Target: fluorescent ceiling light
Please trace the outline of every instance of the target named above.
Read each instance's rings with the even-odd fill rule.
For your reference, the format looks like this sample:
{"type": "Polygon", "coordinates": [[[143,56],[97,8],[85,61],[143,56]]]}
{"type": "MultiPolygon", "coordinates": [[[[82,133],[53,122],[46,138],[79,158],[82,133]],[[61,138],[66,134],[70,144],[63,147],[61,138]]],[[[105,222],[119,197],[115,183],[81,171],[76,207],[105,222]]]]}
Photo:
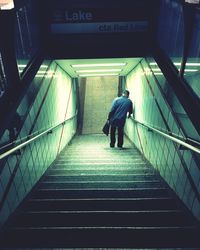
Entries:
{"type": "MultiPolygon", "coordinates": [[[[188,72],[196,72],[200,70],[196,69],[186,69],[183,71],[188,72]]],[[[152,71],[155,72],[160,72],[162,71],[158,68],[154,69],[152,67],[152,71]]],[[[179,69],[178,69],[179,71],[181,70],[179,69]]],[[[155,73],[154,73],[155,75],[157,74],[155,73]]]]}
{"type": "Polygon", "coordinates": [[[23,68],[27,66],[26,64],[20,64],[17,66],[22,67],[23,67],[23,68]]]}
{"type": "Polygon", "coordinates": [[[95,69],[93,70],[78,70],[75,72],[80,73],[89,73],[92,72],[90,73],[95,72],[119,72],[123,70],[121,69],[95,69]]]}
{"type": "MultiPolygon", "coordinates": [[[[23,64],[19,64],[18,67],[20,68],[24,68],[28,65],[23,64]]],[[[40,68],[47,68],[49,66],[45,65],[41,65],[40,68]]]]}
{"type": "Polygon", "coordinates": [[[157,65],[157,63],[155,62],[151,62],[150,65],[157,65]]]}
{"type": "MultiPolygon", "coordinates": [[[[188,72],[196,72],[200,70],[196,69],[186,69],[183,71],[188,72]]],[[[152,68],[152,71],[156,72],[160,72],[161,70],[158,68],[152,68]]],[[[180,71],[180,67],[178,70],[180,71]]]]}
{"type": "Polygon", "coordinates": [[[124,66],[127,64],[125,63],[99,63],[97,64],[78,64],[70,65],[74,68],[78,68],[91,67],[103,67],[107,66],[105,67],[116,66],[124,66]]]}
{"type": "Polygon", "coordinates": [[[161,71],[160,68],[152,68],[153,71],[161,71]]]}
{"type": "MultiPolygon", "coordinates": [[[[49,70],[51,71],[40,70],[36,73],[39,74],[44,74],[42,75],[47,74],[51,74],[55,71],[49,70]]],[[[19,73],[22,73],[24,71],[21,69],[19,69],[19,73]]]]}
{"type": "Polygon", "coordinates": [[[196,72],[200,70],[196,69],[186,69],[183,71],[188,72],[196,72]]]}
{"type": "Polygon", "coordinates": [[[93,73],[95,74],[80,74],[79,77],[95,76],[116,76],[120,74],[115,73],[95,73],[97,74],[93,73]]]}
{"type": "Polygon", "coordinates": [[[48,68],[48,65],[41,65],[40,68],[48,68]]]}
{"type": "MultiPolygon", "coordinates": [[[[200,66],[200,63],[186,63],[186,66],[200,66]]],[[[173,64],[177,66],[181,66],[181,63],[179,62],[174,62],[173,64]]]]}
{"type": "MultiPolygon", "coordinates": [[[[200,66],[200,63],[186,63],[186,66],[200,66]]],[[[173,64],[177,66],[181,66],[181,63],[179,62],[174,62],[173,64]]],[[[156,65],[158,64],[155,62],[151,62],[150,65],[153,65],[151,66],[156,65]]]]}
{"type": "Polygon", "coordinates": [[[43,74],[46,73],[54,72],[53,71],[49,71],[40,70],[36,73],[38,74],[39,73],[43,74]]]}
{"type": "Polygon", "coordinates": [[[186,63],[186,66],[200,66],[200,63],[186,63]]]}

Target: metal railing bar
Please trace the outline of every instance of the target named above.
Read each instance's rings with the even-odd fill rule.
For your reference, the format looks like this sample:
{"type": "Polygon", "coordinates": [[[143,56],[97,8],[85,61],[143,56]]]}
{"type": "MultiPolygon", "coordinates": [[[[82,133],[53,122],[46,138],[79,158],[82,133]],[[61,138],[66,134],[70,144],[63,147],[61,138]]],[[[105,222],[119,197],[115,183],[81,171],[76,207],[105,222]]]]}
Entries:
{"type": "Polygon", "coordinates": [[[45,135],[52,132],[54,130],[60,126],[63,125],[70,120],[71,120],[77,116],[77,110],[75,114],[71,117],[63,121],[58,124],[51,127],[40,133],[36,135],[34,135],[35,133],[32,134],[27,136],[28,137],[24,138],[21,140],[19,141],[26,140],[25,142],[18,144],[20,145],[15,146],[12,148],[8,150],[0,155],[0,160],[8,156],[18,150],[22,148],[36,140],[45,135]],[[30,138],[31,137],[33,138],[30,138]]]}
{"type": "MultiPolygon", "coordinates": [[[[194,146],[176,137],[178,137],[177,135],[175,138],[175,136],[167,134],[166,132],[163,132],[151,126],[140,122],[133,118],[131,118],[133,121],[145,127],[151,131],[157,132],[156,133],[161,135],[166,138],[179,144],[199,154],[200,154],[200,148],[194,146]]],[[[194,144],[198,144],[200,143],[194,140],[192,140],[194,144]]]]}
{"type": "Polygon", "coordinates": [[[8,148],[10,148],[14,145],[21,143],[24,141],[28,140],[26,139],[31,139],[29,138],[39,134],[40,132],[38,131],[36,131],[30,135],[24,137],[19,139],[14,140],[10,142],[9,142],[6,144],[0,147],[0,152],[4,151],[8,148]]]}
{"type": "Polygon", "coordinates": [[[186,140],[189,142],[193,143],[197,145],[197,147],[200,147],[200,142],[195,140],[192,138],[187,138],[186,140]]]}

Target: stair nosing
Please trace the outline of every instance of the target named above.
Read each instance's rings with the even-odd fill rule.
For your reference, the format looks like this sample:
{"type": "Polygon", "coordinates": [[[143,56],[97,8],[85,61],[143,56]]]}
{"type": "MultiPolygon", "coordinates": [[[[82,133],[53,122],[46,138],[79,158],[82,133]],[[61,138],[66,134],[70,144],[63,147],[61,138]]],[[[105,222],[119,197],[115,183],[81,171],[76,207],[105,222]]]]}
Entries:
{"type": "Polygon", "coordinates": [[[47,198],[42,199],[34,198],[29,200],[29,201],[27,202],[32,201],[30,202],[35,201],[41,202],[39,201],[119,201],[139,201],[158,200],[174,200],[173,198],[169,197],[156,197],[148,198],[150,197],[146,197],[142,198],[79,198],[75,199],[75,198],[64,199],[56,198],[47,198]]]}
{"type": "Polygon", "coordinates": [[[98,180],[94,181],[61,181],[57,180],[53,181],[50,181],[46,180],[48,181],[43,180],[41,183],[42,184],[70,184],[75,183],[80,184],[80,183],[84,184],[89,183],[87,184],[92,183],[112,183],[110,184],[115,183],[161,183],[161,181],[159,180],[144,180],[128,181],[125,180],[121,181],[119,180],[105,181],[98,180]]]}
{"type": "MultiPolygon", "coordinates": [[[[108,174],[104,174],[105,173],[101,174],[83,174],[79,175],[75,174],[63,174],[65,175],[58,174],[52,175],[54,174],[47,174],[46,177],[66,177],[64,176],[68,177],[73,176],[71,177],[78,176],[78,177],[85,176],[138,176],[136,177],[141,176],[141,177],[143,176],[147,177],[148,176],[154,176],[156,175],[152,173],[136,174],[112,174],[114,173],[108,174]]],[[[157,178],[157,175],[156,176],[157,178]]]]}
{"type": "Polygon", "coordinates": [[[81,229],[79,230],[100,229],[104,229],[125,230],[123,229],[132,230],[151,230],[174,229],[194,229],[197,227],[193,226],[186,226],[182,225],[184,226],[157,226],[151,227],[153,226],[135,227],[108,227],[110,226],[106,227],[107,226],[103,227],[104,226],[98,227],[80,227],[82,226],[76,227],[58,227],[60,226],[54,227],[33,227],[12,227],[13,230],[47,230],[45,229],[52,230],[59,230],[57,229],[64,230],[74,230],[81,229]]]}
{"type": "Polygon", "coordinates": [[[54,210],[47,210],[33,211],[31,210],[23,212],[22,214],[91,214],[110,213],[115,214],[113,213],[122,214],[154,214],[159,213],[166,214],[172,213],[183,214],[185,213],[181,210],[174,209],[170,210],[169,209],[165,210],[72,210],[58,210],[60,211],[54,210]]]}
{"type": "Polygon", "coordinates": [[[38,188],[38,191],[43,190],[48,191],[52,190],[57,191],[62,191],[60,190],[67,191],[72,191],[72,190],[76,191],[80,190],[78,191],[84,191],[82,190],[87,191],[85,190],[92,191],[102,191],[100,190],[104,191],[107,190],[112,191],[110,190],[117,191],[121,191],[119,190],[126,191],[124,190],[129,191],[133,191],[150,190],[169,190],[166,188],[162,188],[164,187],[160,188],[159,187],[157,188],[153,187],[151,188],[38,188]]]}

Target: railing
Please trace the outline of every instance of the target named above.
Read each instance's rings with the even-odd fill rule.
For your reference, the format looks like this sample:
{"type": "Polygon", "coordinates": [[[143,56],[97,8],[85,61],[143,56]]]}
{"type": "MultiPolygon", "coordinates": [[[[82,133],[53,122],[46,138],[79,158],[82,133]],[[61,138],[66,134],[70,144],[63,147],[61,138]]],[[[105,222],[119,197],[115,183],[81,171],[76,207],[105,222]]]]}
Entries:
{"type": "Polygon", "coordinates": [[[167,133],[166,131],[164,132],[151,126],[138,121],[136,119],[132,118],[131,119],[136,123],[137,123],[146,128],[150,131],[152,131],[176,143],[197,153],[200,154],[200,142],[194,140],[189,138],[185,138],[179,137],[179,136],[172,133],[167,133]],[[189,142],[190,140],[191,144],[187,142],[189,142]]]}
{"type": "MultiPolygon", "coordinates": [[[[45,135],[52,133],[52,131],[56,129],[61,126],[65,125],[65,123],[73,119],[77,116],[77,110],[75,114],[75,115],[63,121],[58,124],[51,127],[42,132],[41,132],[36,135],[35,134],[35,133],[28,136],[18,141],[19,145],[13,147],[0,155],[0,160],[8,156],[18,150],[35,141],[45,135]],[[26,142],[21,142],[24,141],[26,142]]],[[[12,175],[11,175],[2,198],[0,201],[0,210],[1,210],[4,204],[4,202],[6,198],[12,183],[19,166],[18,164],[14,169],[12,175]]],[[[10,147],[10,144],[8,144],[8,147],[10,147]]],[[[7,146],[2,147],[5,149],[6,147],[7,146]]]]}
{"type": "MultiPolygon", "coordinates": [[[[164,132],[151,126],[138,121],[136,119],[132,118],[131,118],[134,122],[144,127],[149,131],[154,132],[170,140],[175,143],[180,144],[178,145],[185,147],[182,149],[189,149],[194,152],[200,154],[200,142],[197,141],[189,138],[183,138],[173,134],[173,133],[168,132],[168,134],[166,131],[164,132]],[[187,142],[190,141],[190,143],[187,142]]],[[[183,163],[183,167],[188,179],[194,193],[199,202],[200,202],[200,194],[198,189],[193,179],[191,174],[186,166],[183,163]]]]}
{"type": "MultiPolygon", "coordinates": [[[[0,155],[0,160],[8,156],[13,153],[29,144],[43,136],[47,134],[49,134],[54,130],[63,125],[68,121],[71,120],[77,116],[77,112],[76,110],[76,114],[69,118],[63,121],[58,124],[51,127],[42,132],[38,133],[37,135],[33,134],[29,135],[26,137],[18,141],[16,141],[20,144],[16,146],[13,146],[12,148],[1,154],[0,155]],[[26,142],[21,142],[24,141],[26,142]]],[[[3,146],[4,149],[11,146],[10,145],[10,144],[3,146]]]]}

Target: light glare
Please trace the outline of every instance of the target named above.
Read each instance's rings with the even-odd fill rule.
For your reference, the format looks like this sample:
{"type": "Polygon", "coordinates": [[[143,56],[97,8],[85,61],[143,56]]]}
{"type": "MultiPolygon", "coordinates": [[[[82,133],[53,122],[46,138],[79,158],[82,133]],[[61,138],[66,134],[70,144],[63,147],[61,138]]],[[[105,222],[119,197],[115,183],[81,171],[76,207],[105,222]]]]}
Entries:
{"type": "MultiPolygon", "coordinates": [[[[186,63],[186,66],[200,66],[200,63],[186,63]]],[[[181,63],[179,62],[174,62],[173,64],[177,66],[181,66],[181,63]]],[[[152,62],[151,61],[150,65],[154,66],[158,64],[156,62],[152,62]]]]}
{"type": "Polygon", "coordinates": [[[107,66],[105,67],[116,66],[124,66],[127,64],[125,63],[103,63],[101,64],[78,64],[70,65],[74,68],[78,68],[91,67],[103,67],[107,66]]]}
{"type": "Polygon", "coordinates": [[[117,76],[120,74],[114,73],[95,73],[97,74],[93,73],[95,74],[81,74],[78,76],[82,77],[93,76],[117,76]]]}
{"type": "Polygon", "coordinates": [[[92,72],[90,73],[95,72],[119,72],[123,70],[121,69],[95,69],[93,70],[78,70],[75,72],[80,73],[89,73],[92,72]]]}

